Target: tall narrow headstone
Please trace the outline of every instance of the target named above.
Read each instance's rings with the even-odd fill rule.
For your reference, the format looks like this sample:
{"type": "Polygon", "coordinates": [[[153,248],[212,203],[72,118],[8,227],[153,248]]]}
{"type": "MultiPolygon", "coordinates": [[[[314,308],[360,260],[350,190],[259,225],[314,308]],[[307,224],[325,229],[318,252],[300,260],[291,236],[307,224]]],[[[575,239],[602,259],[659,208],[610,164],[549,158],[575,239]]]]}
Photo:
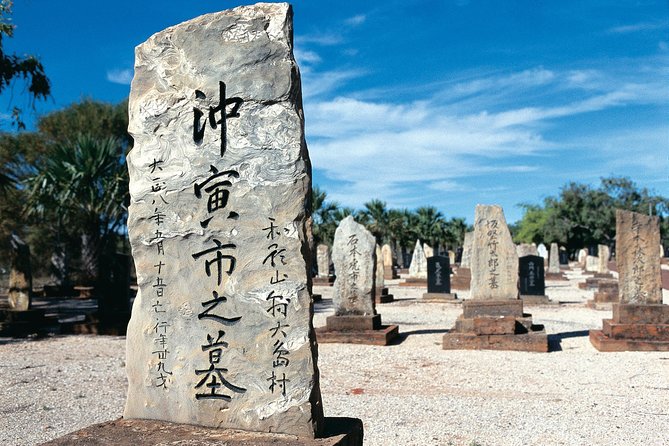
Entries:
{"type": "Polygon", "coordinates": [[[455,262],[456,254],[454,251],[450,250],[448,250],[447,253],[449,258],[450,264],[454,264],[455,262]]]}
{"type": "Polygon", "coordinates": [[[596,256],[587,255],[585,259],[585,271],[587,272],[591,272],[595,273],[598,271],[599,267],[599,258],[596,256]]]}
{"type": "Polygon", "coordinates": [[[427,292],[423,294],[422,298],[427,301],[453,301],[457,299],[457,294],[451,293],[450,276],[450,261],[449,257],[443,256],[433,256],[427,259],[427,292]]]}
{"type": "Polygon", "coordinates": [[[136,48],[136,61],[129,102],[130,129],[135,145],[128,157],[131,200],[128,225],[139,288],[127,334],[128,394],[124,417],[162,420],[197,425],[314,437],[323,420],[308,281],[311,258],[307,232],[311,168],[305,141],[299,70],[293,56],[292,10],[289,5],[264,3],[202,16],[158,33],[136,48]]]}
{"type": "Polygon", "coordinates": [[[540,256],[529,255],[519,258],[519,288],[521,298],[527,303],[550,303],[549,299],[545,294],[545,278],[544,259],[540,256]]]}
{"type": "Polygon", "coordinates": [[[384,279],[389,280],[396,279],[397,275],[394,268],[393,255],[392,248],[387,244],[382,245],[382,253],[383,269],[384,279]]]}
{"type": "Polygon", "coordinates": [[[12,234],[10,238],[10,265],[8,299],[10,309],[17,311],[28,311],[31,307],[32,279],[30,252],[29,246],[15,234],[12,234]]]}
{"type": "Polygon", "coordinates": [[[317,245],[317,256],[318,278],[329,278],[330,260],[330,250],[329,246],[324,244],[317,245]]]}
{"type": "Polygon", "coordinates": [[[610,249],[607,245],[603,245],[599,244],[598,247],[598,259],[597,274],[604,274],[608,275],[610,272],[608,266],[610,255],[610,249]]]}
{"type": "MultiPolygon", "coordinates": [[[[471,267],[471,286],[470,299],[463,301],[463,313],[457,319],[454,326],[443,338],[443,349],[483,349],[531,351],[544,352],[548,351],[548,340],[543,326],[532,324],[531,316],[523,312],[523,300],[518,298],[519,260],[501,207],[494,205],[476,205],[471,267]]],[[[543,269],[543,259],[539,257],[541,264],[543,269]]]]}
{"type": "Polygon", "coordinates": [[[546,247],[543,243],[540,243],[536,249],[537,255],[541,256],[544,260],[548,260],[549,253],[546,247]]]}
{"type": "Polygon", "coordinates": [[[470,299],[480,300],[518,299],[518,258],[501,206],[476,205],[476,210],[474,236],[471,264],[472,273],[470,299]]]}
{"type": "Polygon", "coordinates": [[[583,248],[578,251],[578,255],[577,259],[579,264],[580,264],[581,268],[585,268],[587,256],[588,256],[588,252],[587,249],[583,248]]]}
{"type": "Polygon", "coordinates": [[[385,285],[384,268],[384,261],[382,249],[377,243],[375,253],[376,251],[376,263],[375,286],[375,299],[376,303],[386,303],[394,301],[394,296],[388,293],[388,289],[385,285]]]}
{"type": "Polygon", "coordinates": [[[422,245],[421,244],[420,240],[417,240],[413,253],[411,263],[409,269],[409,277],[414,278],[423,279],[427,279],[427,259],[422,245]]]}
{"type": "Polygon", "coordinates": [[[376,265],[376,244],[374,236],[363,226],[354,221],[353,216],[348,216],[340,222],[335,233],[333,248],[333,260],[337,275],[334,286],[333,300],[336,316],[349,315],[371,316],[376,314],[374,302],[376,265]]]}
{"type": "Polygon", "coordinates": [[[434,256],[434,249],[428,245],[427,244],[423,244],[423,251],[426,259],[430,257],[434,256]]]}
{"type": "Polygon", "coordinates": [[[466,232],[464,237],[463,246],[463,252],[460,267],[463,268],[470,268],[471,262],[471,256],[474,236],[474,232],[473,231],[469,232],[466,232]]]}
{"type": "Polygon", "coordinates": [[[628,211],[616,210],[616,258],[619,277],[619,302],[612,303],[612,318],[603,320],[602,330],[590,330],[590,341],[599,351],[669,351],[669,305],[662,304],[661,273],[659,253],[657,247],[660,241],[659,220],[657,216],[650,216],[628,211]]]}
{"type": "Polygon", "coordinates": [[[548,266],[548,273],[555,274],[560,274],[560,265],[559,248],[557,243],[551,243],[548,266]]]}
{"type": "Polygon", "coordinates": [[[616,210],[616,258],[619,277],[619,291],[621,303],[648,304],[662,304],[662,288],[659,252],[656,248],[660,239],[658,217],[620,210],[616,210]]]}

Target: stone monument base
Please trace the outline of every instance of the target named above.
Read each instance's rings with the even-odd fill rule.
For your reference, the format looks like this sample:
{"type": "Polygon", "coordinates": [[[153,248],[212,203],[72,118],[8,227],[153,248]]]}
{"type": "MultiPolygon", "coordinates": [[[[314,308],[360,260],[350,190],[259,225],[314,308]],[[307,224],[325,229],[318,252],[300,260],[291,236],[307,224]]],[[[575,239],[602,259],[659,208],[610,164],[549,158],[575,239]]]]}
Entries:
{"type": "Polygon", "coordinates": [[[335,280],[333,276],[330,276],[326,277],[313,277],[312,280],[312,284],[316,286],[333,286],[335,280]]]}
{"type": "Polygon", "coordinates": [[[32,309],[23,311],[8,309],[2,309],[0,312],[0,336],[23,337],[31,335],[45,335],[49,332],[54,331],[58,331],[58,320],[56,317],[46,316],[44,310],[40,309],[32,309]]]}
{"type": "Polygon", "coordinates": [[[609,281],[605,282],[599,282],[598,291],[595,292],[592,300],[588,300],[586,304],[588,308],[599,310],[610,310],[613,303],[614,303],[619,301],[618,288],[618,283],[614,281],[609,281]]]}
{"type": "Polygon", "coordinates": [[[588,290],[587,289],[599,288],[601,284],[606,283],[617,283],[617,280],[612,278],[608,278],[588,277],[585,282],[578,283],[579,290],[580,289],[588,290]]]}
{"type": "Polygon", "coordinates": [[[535,305],[557,305],[558,303],[554,301],[550,300],[549,296],[543,295],[522,295],[521,293],[520,297],[522,301],[526,304],[535,305]]]}
{"type": "Polygon", "coordinates": [[[422,301],[427,302],[442,302],[459,303],[463,301],[459,300],[456,293],[428,293],[430,292],[422,294],[422,301]]]}
{"type": "Polygon", "coordinates": [[[381,314],[370,316],[352,315],[330,316],[326,318],[326,326],[322,327],[316,328],[317,343],[344,343],[378,345],[389,345],[399,334],[399,330],[397,325],[381,325],[381,314]]]}
{"type": "Polygon", "coordinates": [[[612,319],[603,319],[603,330],[591,330],[589,335],[591,343],[597,350],[607,352],[632,351],[669,351],[669,305],[657,304],[627,304],[613,303],[612,308],[613,312],[612,319]]]}
{"type": "Polygon", "coordinates": [[[259,433],[228,429],[221,429],[182,424],[171,423],[163,421],[134,419],[130,420],[121,419],[94,425],[42,444],[42,446],[65,446],[84,445],[107,446],[151,446],[185,444],[193,446],[361,446],[363,442],[363,426],[360,419],[339,417],[337,418],[325,418],[323,438],[313,439],[281,434],[259,433]]]}
{"type": "Polygon", "coordinates": [[[453,329],[443,337],[443,350],[462,349],[475,350],[479,349],[542,352],[548,352],[548,339],[543,325],[533,325],[531,315],[523,313],[523,301],[519,299],[507,300],[469,301],[463,302],[463,314],[459,316],[453,329]]]}
{"type": "Polygon", "coordinates": [[[386,280],[391,280],[399,278],[399,277],[396,271],[393,267],[388,266],[384,266],[384,272],[383,272],[385,281],[386,280]]]}
{"type": "Polygon", "coordinates": [[[380,288],[376,288],[375,295],[375,303],[380,304],[385,303],[389,303],[394,301],[394,296],[388,292],[388,288],[386,287],[378,287],[380,288]]]}
{"type": "Polygon", "coordinates": [[[545,280],[562,281],[566,281],[569,279],[561,272],[559,273],[546,273],[545,276],[545,280]]]}
{"type": "Polygon", "coordinates": [[[399,284],[400,286],[413,287],[427,287],[427,278],[419,278],[409,277],[399,284]]]}
{"type": "Polygon", "coordinates": [[[320,294],[312,293],[312,301],[315,302],[321,302],[322,300],[322,295],[320,294]]]}

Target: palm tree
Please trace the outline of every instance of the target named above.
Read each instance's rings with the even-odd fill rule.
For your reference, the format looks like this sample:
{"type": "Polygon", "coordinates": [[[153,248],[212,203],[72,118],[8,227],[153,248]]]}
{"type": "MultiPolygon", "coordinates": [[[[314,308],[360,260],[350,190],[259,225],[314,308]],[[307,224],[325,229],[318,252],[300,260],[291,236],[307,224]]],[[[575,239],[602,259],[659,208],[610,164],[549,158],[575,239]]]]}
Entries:
{"type": "Polygon", "coordinates": [[[314,243],[317,245],[323,243],[331,245],[334,238],[334,233],[338,224],[337,213],[340,211],[338,203],[333,201],[326,201],[327,193],[321,190],[317,185],[312,188],[312,209],[313,227],[314,243]]]}
{"type": "Polygon", "coordinates": [[[381,244],[386,241],[389,230],[389,215],[385,202],[377,199],[374,199],[364,204],[364,209],[358,214],[362,224],[364,224],[371,233],[375,236],[377,243],[381,244]]]}
{"type": "Polygon", "coordinates": [[[425,206],[417,209],[416,214],[417,221],[416,228],[417,234],[420,239],[431,246],[438,249],[440,245],[445,239],[445,223],[442,213],[432,206],[425,206]]]}
{"type": "Polygon", "coordinates": [[[43,221],[55,223],[56,238],[60,242],[69,235],[78,234],[80,238],[80,254],[84,280],[93,283],[98,281],[105,257],[114,247],[112,241],[126,220],[128,197],[128,183],[123,144],[115,137],[100,139],[80,134],[74,140],[56,144],[50,155],[39,166],[35,166],[34,173],[25,180],[28,196],[24,209],[27,216],[37,218],[43,221]]]}

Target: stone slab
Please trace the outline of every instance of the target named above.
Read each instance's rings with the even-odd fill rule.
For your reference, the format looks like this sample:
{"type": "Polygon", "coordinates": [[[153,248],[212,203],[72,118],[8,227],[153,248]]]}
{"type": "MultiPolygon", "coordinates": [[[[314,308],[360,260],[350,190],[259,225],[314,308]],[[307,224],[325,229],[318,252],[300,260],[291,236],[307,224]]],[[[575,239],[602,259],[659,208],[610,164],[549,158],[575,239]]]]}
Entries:
{"type": "Polygon", "coordinates": [[[472,318],[482,316],[504,316],[523,317],[523,301],[519,299],[513,300],[496,300],[474,301],[468,300],[463,303],[463,318],[472,318]]]}
{"type": "Polygon", "coordinates": [[[122,419],[93,425],[42,444],[42,446],[156,446],[177,445],[200,446],[329,446],[361,446],[363,442],[363,426],[361,420],[353,418],[325,418],[322,438],[304,438],[291,435],[250,432],[228,429],[211,428],[160,421],[135,419],[131,420],[122,419]]]}
{"type": "Polygon", "coordinates": [[[654,340],[669,341],[669,324],[629,324],[617,323],[610,319],[603,319],[603,325],[602,332],[608,337],[616,339],[635,339],[654,340]]]}
{"type": "Polygon", "coordinates": [[[545,278],[545,280],[558,281],[568,281],[568,278],[562,273],[546,273],[545,278]]]}
{"type": "Polygon", "coordinates": [[[445,350],[502,350],[536,352],[548,352],[548,338],[543,326],[534,326],[537,328],[526,334],[492,335],[479,335],[459,333],[448,333],[444,335],[442,342],[442,348],[445,350]]]}
{"type": "Polygon", "coordinates": [[[479,335],[497,335],[516,334],[516,321],[515,317],[509,316],[502,316],[500,317],[482,317],[468,318],[468,319],[460,317],[455,322],[454,332],[479,335]]]}
{"type": "Polygon", "coordinates": [[[375,297],[375,302],[378,304],[382,304],[389,303],[394,301],[394,295],[386,293],[387,294],[377,294],[375,297]]]}
{"type": "Polygon", "coordinates": [[[637,323],[644,324],[669,324],[669,305],[659,304],[617,304],[612,307],[613,313],[612,318],[614,322],[633,324],[637,323]]]}
{"type": "Polygon", "coordinates": [[[548,296],[544,295],[538,296],[540,295],[520,295],[521,300],[526,304],[533,305],[556,305],[559,303],[552,300],[548,296]]]}
{"type": "Polygon", "coordinates": [[[616,339],[608,337],[604,334],[602,330],[590,330],[589,335],[590,342],[598,351],[605,352],[639,351],[658,351],[669,352],[669,341],[639,340],[641,339],[616,339]]]}
{"type": "Polygon", "coordinates": [[[381,314],[377,314],[372,316],[350,315],[330,316],[326,318],[326,326],[328,330],[335,331],[341,331],[352,330],[356,331],[373,330],[378,330],[381,326],[381,314]]]}
{"type": "Polygon", "coordinates": [[[316,331],[317,343],[347,343],[354,344],[377,345],[386,346],[393,342],[399,335],[399,329],[398,325],[381,326],[379,330],[341,331],[335,331],[329,330],[325,327],[317,328],[316,331]]]}
{"type": "Polygon", "coordinates": [[[463,301],[459,300],[456,293],[423,293],[421,301],[434,302],[457,302],[459,303],[463,301]]]}
{"type": "Polygon", "coordinates": [[[406,287],[427,287],[427,279],[415,278],[414,278],[408,277],[410,278],[406,278],[404,282],[399,283],[399,286],[406,287]]]}
{"type": "Polygon", "coordinates": [[[618,292],[600,291],[596,291],[593,295],[593,301],[597,303],[609,303],[618,302],[618,292]]]}
{"type": "Polygon", "coordinates": [[[315,277],[312,280],[312,285],[317,286],[333,286],[335,279],[331,276],[327,278],[315,277]]]}

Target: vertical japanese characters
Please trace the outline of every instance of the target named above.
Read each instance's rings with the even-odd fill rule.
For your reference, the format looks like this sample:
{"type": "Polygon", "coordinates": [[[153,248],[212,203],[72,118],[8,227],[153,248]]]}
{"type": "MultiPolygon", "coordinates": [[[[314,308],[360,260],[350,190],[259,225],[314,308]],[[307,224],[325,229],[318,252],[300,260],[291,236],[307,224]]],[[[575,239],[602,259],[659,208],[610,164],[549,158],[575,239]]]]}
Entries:
{"type": "Polygon", "coordinates": [[[499,287],[498,280],[499,274],[498,270],[499,264],[499,257],[497,252],[497,248],[499,243],[498,238],[499,234],[498,229],[498,221],[495,219],[488,219],[486,225],[487,235],[488,239],[487,246],[489,252],[488,269],[489,277],[488,284],[491,289],[495,289],[499,287]]]}

